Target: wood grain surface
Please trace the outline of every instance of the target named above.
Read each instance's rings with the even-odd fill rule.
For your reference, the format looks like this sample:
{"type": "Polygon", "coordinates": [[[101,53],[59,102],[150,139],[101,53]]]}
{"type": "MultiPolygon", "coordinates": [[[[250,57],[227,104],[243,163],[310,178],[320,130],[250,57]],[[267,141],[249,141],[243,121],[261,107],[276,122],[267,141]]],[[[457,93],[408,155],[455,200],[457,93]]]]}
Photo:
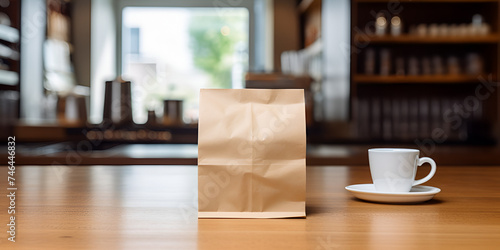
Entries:
{"type": "MultiPolygon", "coordinates": [[[[197,166],[20,166],[16,172],[16,243],[9,242],[6,223],[9,223],[7,189],[7,167],[0,167],[0,221],[1,225],[0,249],[497,249],[500,244],[500,167],[439,167],[435,177],[425,185],[438,187],[443,190],[432,200],[422,204],[398,205],[371,203],[355,199],[344,189],[346,185],[371,182],[369,170],[366,166],[349,167],[339,166],[307,167],[307,219],[197,219],[197,166]]],[[[424,167],[418,175],[426,175],[424,167]]]]}

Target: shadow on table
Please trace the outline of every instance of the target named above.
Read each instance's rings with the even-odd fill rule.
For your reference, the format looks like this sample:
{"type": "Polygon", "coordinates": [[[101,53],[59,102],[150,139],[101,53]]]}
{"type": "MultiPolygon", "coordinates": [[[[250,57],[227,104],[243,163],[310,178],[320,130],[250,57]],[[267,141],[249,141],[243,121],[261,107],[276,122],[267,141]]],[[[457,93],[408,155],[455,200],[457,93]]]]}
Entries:
{"type": "Polygon", "coordinates": [[[331,212],[332,211],[329,211],[328,207],[317,206],[311,205],[306,205],[306,215],[308,216],[312,215],[323,214],[331,212]]]}
{"type": "Polygon", "coordinates": [[[444,203],[445,201],[438,199],[436,199],[434,198],[428,201],[424,202],[397,203],[388,203],[380,202],[368,201],[352,197],[351,200],[359,202],[376,204],[387,205],[419,205],[423,206],[428,205],[434,205],[444,203]]]}

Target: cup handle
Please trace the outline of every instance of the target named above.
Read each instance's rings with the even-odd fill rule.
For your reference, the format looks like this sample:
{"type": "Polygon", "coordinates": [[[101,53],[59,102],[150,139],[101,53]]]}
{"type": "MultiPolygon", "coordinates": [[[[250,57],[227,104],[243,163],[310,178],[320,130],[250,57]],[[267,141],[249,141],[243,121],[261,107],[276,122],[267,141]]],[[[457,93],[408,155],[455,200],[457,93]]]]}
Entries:
{"type": "Polygon", "coordinates": [[[436,164],[434,160],[428,157],[423,157],[418,159],[418,166],[420,166],[424,164],[424,163],[428,163],[431,165],[431,169],[429,174],[425,177],[421,179],[417,180],[414,181],[413,186],[419,185],[426,182],[431,179],[434,175],[436,171],[436,164]]]}

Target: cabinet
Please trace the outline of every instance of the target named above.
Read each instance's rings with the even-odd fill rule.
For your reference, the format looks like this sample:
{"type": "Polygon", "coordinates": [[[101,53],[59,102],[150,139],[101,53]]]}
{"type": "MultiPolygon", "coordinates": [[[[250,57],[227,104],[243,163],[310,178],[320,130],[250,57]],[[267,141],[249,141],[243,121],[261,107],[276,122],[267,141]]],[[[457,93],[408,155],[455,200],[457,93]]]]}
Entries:
{"type": "Polygon", "coordinates": [[[486,144],[495,142],[498,109],[497,85],[499,68],[499,0],[412,0],[389,1],[379,0],[352,0],[351,5],[351,78],[350,82],[351,116],[356,128],[357,136],[360,140],[372,142],[409,143],[473,143],[486,144]]]}

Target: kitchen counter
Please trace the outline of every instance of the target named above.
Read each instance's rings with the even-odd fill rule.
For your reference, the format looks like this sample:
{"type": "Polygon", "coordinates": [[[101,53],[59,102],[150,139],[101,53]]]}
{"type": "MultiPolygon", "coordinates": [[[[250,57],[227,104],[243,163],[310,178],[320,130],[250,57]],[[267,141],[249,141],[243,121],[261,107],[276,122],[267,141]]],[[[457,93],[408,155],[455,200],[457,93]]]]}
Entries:
{"type": "MultiPolygon", "coordinates": [[[[16,148],[16,164],[21,165],[197,165],[197,144],[102,144],[92,148],[89,141],[81,141],[77,143],[61,143],[43,144],[39,143],[23,144],[17,143],[16,148]]],[[[431,147],[427,145],[420,148],[422,156],[430,156],[440,165],[500,165],[500,148],[493,146],[471,146],[435,145],[431,147]]],[[[417,145],[327,145],[312,144],[307,147],[307,165],[364,165],[368,163],[367,149],[375,147],[396,147],[419,148],[417,145]]],[[[6,143],[5,148],[0,151],[0,157],[6,157],[6,143]]]]}

